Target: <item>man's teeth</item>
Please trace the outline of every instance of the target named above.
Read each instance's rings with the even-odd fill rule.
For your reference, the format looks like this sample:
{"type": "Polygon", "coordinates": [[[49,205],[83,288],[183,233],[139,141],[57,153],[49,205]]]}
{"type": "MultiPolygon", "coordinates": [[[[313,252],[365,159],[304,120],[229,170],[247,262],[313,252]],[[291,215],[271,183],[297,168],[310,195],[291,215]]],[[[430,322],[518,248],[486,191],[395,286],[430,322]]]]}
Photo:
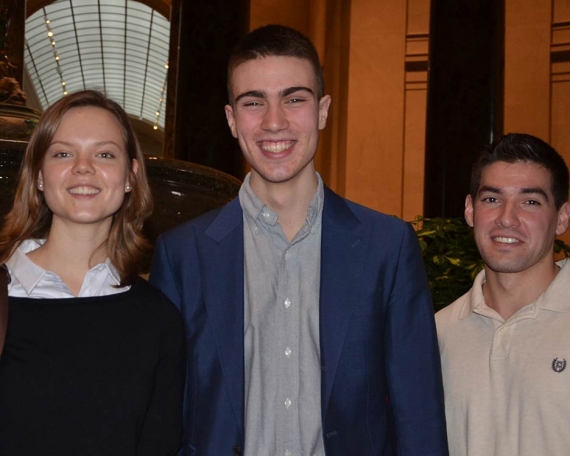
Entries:
{"type": "Polygon", "coordinates": [[[514,238],[504,237],[495,237],[492,239],[497,242],[510,244],[519,242],[518,240],[514,238]]]}
{"type": "Polygon", "coordinates": [[[261,148],[266,151],[269,152],[274,153],[278,153],[283,151],[291,147],[293,143],[293,141],[288,141],[284,142],[265,142],[261,143],[261,148]]]}
{"type": "Polygon", "coordinates": [[[90,195],[99,193],[100,191],[99,189],[88,186],[79,186],[81,187],[76,187],[69,189],[70,194],[85,195],[90,195]]]}

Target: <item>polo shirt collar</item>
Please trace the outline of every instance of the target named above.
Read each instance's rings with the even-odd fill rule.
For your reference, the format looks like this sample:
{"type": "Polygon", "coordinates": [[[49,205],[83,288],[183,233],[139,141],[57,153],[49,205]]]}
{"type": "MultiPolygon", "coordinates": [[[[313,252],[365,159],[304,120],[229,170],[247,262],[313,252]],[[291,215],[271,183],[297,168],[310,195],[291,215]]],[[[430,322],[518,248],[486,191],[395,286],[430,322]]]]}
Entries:
{"type": "Polygon", "coordinates": [[[485,302],[485,301],[482,289],[484,283],[486,279],[485,274],[485,270],[481,270],[478,274],[475,279],[472,287],[470,291],[466,294],[466,298],[463,303],[463,305],[459,314],[459,319],[462,320],[467,318],[473,313],[476,308],[481,307],[488,307],[485,302]]]}
{"type": "Polygon", "coordinates": [[[569,259],[564,259],[555,263],[561,268],[556,277],[542,295],[539,296],[535,301],[536,307],[542,309],[557,312],[566,312],[570,311],[570,299],[568,299],[568,285],[570,282],[570,263],[569,259]]]}
{"type": "MultiPolygon", "coordinates": [[[[570,311],[570,299],[564,299],[568,293],[568,283],[570,283],[570,263],[569,259],[564,259],[555,263],[561,268],[557,275],[545,291],[534,302],[536,308],[558,312],[565,312],[570,311]]],[[[483,270],[476,276],[471,290],[467,294],[459,315],[460,320],[468,318],[474,311],[478,307],[488,307],[484,298],[482,288],[485,281],[485,271],[483,270]]]]}

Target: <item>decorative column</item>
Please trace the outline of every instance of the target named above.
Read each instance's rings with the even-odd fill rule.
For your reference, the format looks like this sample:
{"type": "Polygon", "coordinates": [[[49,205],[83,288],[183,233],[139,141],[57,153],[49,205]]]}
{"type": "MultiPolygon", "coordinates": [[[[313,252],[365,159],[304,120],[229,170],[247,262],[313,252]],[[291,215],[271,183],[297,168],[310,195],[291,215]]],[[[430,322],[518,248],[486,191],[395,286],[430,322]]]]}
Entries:
{"type": "Polygon", "coordinates": [[[247,0],[195,0],[191,1],[173,0],[171,14],[171,35],[165,140],[165,156],[189,161],[221,170],[238,177],[243,177],[243,160],[236,140],[232,137],[226,122],[224,106],[227,102],[226,71],[228,58],[237,41],[248,32],[249,12],[247,0]]]}
{"type": "Polygon", "coordinates": [[[424,197],[424,216],[462,217],[465,197],[468,193],[471,166],[479,150],[502,133],[504,38],[504,0],[432,0],[431,14],[426,145],[426,155],[424,197]]]}
{"type": "Polygon", "coordinates": [[[27,140],[39,117],[39,113],[32,109],[25,107],[27,97],[21,88],[23,77],[24,36],[26,12],[26,2],[19,0],[0,0],[0,139],[17,140],[27,140]]]}

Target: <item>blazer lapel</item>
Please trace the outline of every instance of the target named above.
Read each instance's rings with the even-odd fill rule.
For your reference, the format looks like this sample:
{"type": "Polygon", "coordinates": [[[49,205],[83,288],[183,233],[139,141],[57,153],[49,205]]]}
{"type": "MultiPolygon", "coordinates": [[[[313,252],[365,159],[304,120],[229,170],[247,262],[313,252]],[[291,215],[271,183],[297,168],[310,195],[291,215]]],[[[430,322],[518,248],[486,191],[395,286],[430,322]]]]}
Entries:
{"type": "Polygon", "coordinates": [[[321,393],[323,424],[327,409],[333,382],[345,338],[349,326],[354,303],[358,292],[359,280],[361,276],[362,260],[365,246],[358,233],[360,222],[350,209],[344,200],[329,189],[325,187],[325,200],[323,212],[321,255],[320,318],[320,335],[321,363],[324,367],[321,386],[321,393]]]}
{"type": "Polygon", "coordinates": [[[243,216],[237,197],[223,209],[205,233],[213,242],[208,242],[201,256],[204,268],[203,279],[205,280],[203,287],[206,306],[213,328],[223,374],[239,430],[243,441],[244,437],[244,292],[243,216]]]}

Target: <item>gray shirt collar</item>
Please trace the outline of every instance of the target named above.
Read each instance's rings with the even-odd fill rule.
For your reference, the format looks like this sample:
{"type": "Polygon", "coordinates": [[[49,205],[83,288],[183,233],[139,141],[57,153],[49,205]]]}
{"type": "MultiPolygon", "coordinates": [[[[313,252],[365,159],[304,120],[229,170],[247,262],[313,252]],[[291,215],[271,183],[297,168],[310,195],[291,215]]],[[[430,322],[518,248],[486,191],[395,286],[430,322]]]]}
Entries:
{"type": "MultiPolygon", "coordinates": [[[[246,217],[253,221],[257,226],[264,225],[268,225],[275,226],[278,222],[278,214],[273,211],[262,201],[256,196],[250,185],[251,171],[246,176],[240,189],[239,194],[239,198],[242,209],[246,217]]],[[[317,189],[315,194],[308,209],[306,223],[309,229],[313,227],[322,211],[324,202],[324,185],[321,176],[316,171],[317,185],[317,189]]]]}

